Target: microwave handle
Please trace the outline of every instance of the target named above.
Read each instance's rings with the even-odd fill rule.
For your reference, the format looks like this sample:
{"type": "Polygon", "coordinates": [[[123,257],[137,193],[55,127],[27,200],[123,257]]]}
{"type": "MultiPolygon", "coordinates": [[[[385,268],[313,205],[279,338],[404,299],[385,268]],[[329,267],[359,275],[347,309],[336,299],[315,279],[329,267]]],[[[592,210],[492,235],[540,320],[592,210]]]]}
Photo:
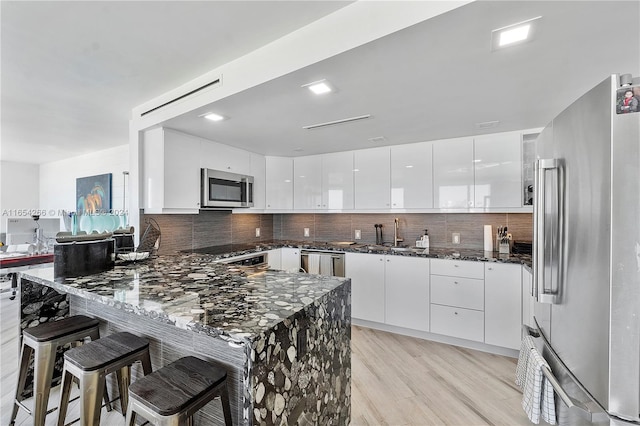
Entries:
{"type": "Polygon", "coordinates": [[[252,180],[248,177],[244,177],[243,176],[242,181],[245,187],[245,194],[247,195],[247,199],[246,203],[248,207],[253,205],[253,192],[252,188],[253,184],[252,180]]]}

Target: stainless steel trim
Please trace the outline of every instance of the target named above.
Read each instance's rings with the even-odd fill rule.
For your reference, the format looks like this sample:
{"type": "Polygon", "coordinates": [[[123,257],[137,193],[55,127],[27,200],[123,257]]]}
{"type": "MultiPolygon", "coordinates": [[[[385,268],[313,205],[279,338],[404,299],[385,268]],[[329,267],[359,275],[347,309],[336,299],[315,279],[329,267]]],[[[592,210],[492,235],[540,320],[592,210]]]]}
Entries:
{"type": "Polygon", "coordinates": [[[203,168],[201,170],[201,208],[242,208],[253,207],[253,188],[254,178],[251,176],[216,170],[203,168]],[[236,201],[215,201],[209,200],[209,186],[208,182],[210,178],[225,180],[232,182],[241,182],[245,187],[246,200],[236,201]]]}
{"type": "Polygon", "coordinates": [[[345,277],[345,257],[344,253],[340,252],[336,252],[316,250],[301,250],[301,269],[308,273],[308,256],[312,253],[330,257],[332,260],[332,276],[345,277]]]}
{"type": "MultiPolygon", "coordinates": [[[[545,218],[547,189],[546,186],[546,171],[551,170],[555,170],[557,174],[557,187],[553,193],[557,196],[558,216],[558,224],[559,226],[551,243],[555,251],[559,250],[560,242],[561,224],[564,220],[562,197],[562,190],[563,180],[561,170],[561,161],[557,159],[540,159],[535,162],[534,172],[535,176],[536,188],[535,192],[536,200],[534,207],[534,237],[533,274],[533,282],[534,296],[539,303],[545,303],[554,304],[558,303],[557,291],[550,289],[546,286],[545,273],[545,248],[548,238],[545,218]]],[[[556,281],[560,278],[559,267],[556,270],[556,281]]]]}
{"type": "MultiPolygon", "coordinates": [[[[597,403],[595,406],[598,411],[592,411],[585,404],[569,395],[565,390],[549,366],[543,366],[542,371],[543,375],[548,379],[556,394],[562,401],[568,409],[572,410],[575,414],[591,423],[607,421],[609,418],[608,414],[597,403]]],[[[523,325],[524,332],[536,339],[541,339],[543,343],[548,348],[552,347],[543,335],[530,327],[523,325]]],[[[557,358],[557,356],[551,352],[551,356],[557,358]]],[[[576,379],[572,377],[574,381],[576,379]]]]}

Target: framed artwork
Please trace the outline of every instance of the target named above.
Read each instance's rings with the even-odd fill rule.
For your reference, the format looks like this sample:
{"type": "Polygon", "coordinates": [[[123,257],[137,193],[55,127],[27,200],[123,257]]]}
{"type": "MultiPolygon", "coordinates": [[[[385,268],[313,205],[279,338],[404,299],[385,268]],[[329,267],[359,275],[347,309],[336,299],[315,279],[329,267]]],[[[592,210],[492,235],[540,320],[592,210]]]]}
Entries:
{"type": "Polygon", "coordinates": [[[78,215],[86,214],[107,213],[111,210],[112,173],[79,178],[76,179],[76,210],[78,215]]]}
{"type": "Polygon", "coordinates": [[[622,114],[635,113],[640,112],[640,86],[627,86],[617,90],[616,97],[616,114],[622,114]]]}

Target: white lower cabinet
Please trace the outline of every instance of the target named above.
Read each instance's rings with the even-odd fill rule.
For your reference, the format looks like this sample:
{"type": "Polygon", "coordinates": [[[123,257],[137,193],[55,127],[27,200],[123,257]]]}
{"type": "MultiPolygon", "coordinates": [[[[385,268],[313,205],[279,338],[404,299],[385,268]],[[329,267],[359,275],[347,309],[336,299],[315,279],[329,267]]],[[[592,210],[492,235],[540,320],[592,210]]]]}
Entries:
{"type": "Polygon", "coordinates": [[[267,253],[268,258],[267,259],[268,265],[270,269],[281,270],[282,268],[281,249],[272,249],[274,250],[269,250],[267,253]]]}
{"type": "Polygon", "coordinates": [[[293,271],[298,272],[300,268],[301,263],[300,254],[300,249],[285,247],[281,249],[281,270],[288,271],[293,271]]]}
{"type": "Polygon", "coordinates": [[[385,256],[381,255],[352,253],[345,253],[345,276],[351,278],[351,305],[352,317],[369,321],[384,323],[385,317],[385,256]]]}
{"type": "Polygon", "coordinates": [[[346,276],[352,279],[352,318],[478,342],[510,349],[518,349],[520,345],[522,318],[522,265],[510,264],[423,258],[394,255],[382,255],[355,253],[346,253],[345,260],[346,276]]]}
{"type": "Polygon", "coordinates": [[[514,264],[500,264],[492,263],[485,265],[485,343],[513,349],[519,349],[521,341],[522,311],[521,307],[522,295],[522,266],[514,264]]]}
{"type": "Polygon", "coordinates": [[[484,337],[484,313],[480,311],[456,307],[435,304],[431,304],[431,332],[444,335],[475,341],[482,342],[484,337]]]}
{"type": "Polygon", "coordinates": [[[429,332],[429,259],[403,256],[386,256],[385,267],[385,323],[391,325],[429,332]]]}
{"type": "Polygon", "coordinates": [[[480,262],[433,259],[431,266],[431,332],[463,339],[484,342],[484,310],[485,306],[484,267],[480,262]]]}
{"type": "Polygon", "coordinates": [[[480,279],[432,275],[431,280],[431,302],[436,304],[454,306],[482,311],[484,308],[484,282],[480,279]]]}

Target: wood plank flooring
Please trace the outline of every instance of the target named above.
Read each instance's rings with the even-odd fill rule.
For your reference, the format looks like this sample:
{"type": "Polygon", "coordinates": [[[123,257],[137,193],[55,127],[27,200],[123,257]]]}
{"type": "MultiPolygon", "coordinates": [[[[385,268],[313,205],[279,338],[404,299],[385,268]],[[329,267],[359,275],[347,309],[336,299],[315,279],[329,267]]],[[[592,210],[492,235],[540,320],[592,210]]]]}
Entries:
{"type": "MultiPolygon", "coordinates": [[[[405,336],[354,326],[352,330],[352,425],[520,425],[531,425],[520,406],[521,394],[514,381],[516,363],[515,359],[405,336]]],[[[103,408],[101,424],[112,426],[124,425],[124,417],[116,411],[108,413],[103,408]]],[[[30,419],[22,409],[15,425],[27,426],[32,423],[30,419]]],[[[68,420],[78,416],[78,400],[70,406],[68,420]]],[[[56,387],[49,401],[53,406],[57,405],[58,395],[56,387]]],[[[55,424],[56,414],[50,414],[47,418],[47,426],[55,424]]]]}
{"type": "Polygon", "coordinates": [[[514,383],[516,359],[361,327],[352,326],[352,425],[531,425],[521,407],[521,392],[514,383]]]}

